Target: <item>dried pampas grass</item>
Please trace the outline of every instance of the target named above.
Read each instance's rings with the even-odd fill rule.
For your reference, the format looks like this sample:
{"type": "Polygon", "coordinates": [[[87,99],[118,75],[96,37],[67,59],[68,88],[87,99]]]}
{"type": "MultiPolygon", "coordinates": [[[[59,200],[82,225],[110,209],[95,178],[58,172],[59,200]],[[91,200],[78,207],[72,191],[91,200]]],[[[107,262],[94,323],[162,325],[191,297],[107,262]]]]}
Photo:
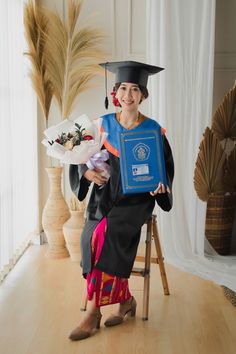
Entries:
{"type": "Polygon", "coordinates": [[[50,79],[48,77],[46,67],[44,51],[45,51],[45,39],[44,35],[48,32],[48,20],[47,16],[43,12],[41,7],[37,5],[31,0],[30,0],[25,4],[24,11],[24,19],[25,35],[27,42],[28,46],[28,50],[25,54],[30,58],[31,64],[32,69],[30,74],[32,82],[33,87],[36,92],[40,106],[41,106],[46,121],[48,121],[48,117],[53,93],[50,79]]]}
{"type": "Polygon", "coordinates": [[[216,135],[219,140],[227,139],[228,138],[234,140],[236,139],[236,83],[233,88],[226,94],[222,102],[216,111],[215,115],[213,116],[212,125],[212,130],[216,135]]]}
{"type": "Polygon", "coordinates": [[[47,15],[50,25],[48,34],[46,35],[45,56],[46,67],[53,87],[53,92],[60,108],[63,119],[69,117],[72,111],[76,99],[79,94],[90,87],[89,82],[101,69],[98,64],[104,59],[104,52],[100,47],[102,39],[104,38],[102,31],[97,28],[86,27],[79,30],[76,29],[79,16],[81,11],[82,1],[68,0],[67,20],[63,21],[58,14],[48,11],[47,15]]]}
{"type": "Polygon", "coordinates": [[[70,199],[70,210],[73,211],[77,211],[84,212],[85,208],[85,203],[84,201],[80,202],[76,196],[74,194],[70,199]]]}
{"type": "Polygon", "coordinates": [[[223,188],[222,179],[224,171],[224,167],[226,156],[218,140],[211,130],[207,127],[204,133],[204,136],[199,148],[199,151],[194,172],[194,186],[198,196],[201,200],[206,201],[208,200],[210,194],[222,192],[223,188]]]}
{"type": "Polygon", "coordinates": [[[38,5],[34,4],[34,0],[28,0],[25,6],[24,15],[24,21],[26,37],[28,45],[28,51],[26,54],[29,58],[32,64],[31,79],[46,120],[48,120],[49,111],[51,103],[52,97],[55,96],[59,106],[61,113],[63,119],[69,117],[74,107],[75,101],[79,94],[90,87],[90,81],[98,72],[103,72],[102,68],[98,65],[104,59],[105,53],[101,46],[104,35],[100,29],[87,26],[77,30],[78,19],[81,11],[83,0],[68,0],[67,19],[64,21],[57,13],[38,5]]]}

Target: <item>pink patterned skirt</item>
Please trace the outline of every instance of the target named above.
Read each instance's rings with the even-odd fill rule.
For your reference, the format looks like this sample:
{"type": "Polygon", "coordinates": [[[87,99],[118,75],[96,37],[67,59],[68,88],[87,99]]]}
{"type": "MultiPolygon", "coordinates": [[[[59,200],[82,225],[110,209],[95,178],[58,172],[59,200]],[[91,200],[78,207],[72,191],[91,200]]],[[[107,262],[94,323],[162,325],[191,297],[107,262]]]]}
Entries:
{"type": "Polygon", "coordinates": [[[104,242],[106,229],[107,225],[107,221],[105,216],[99,223],[96,227],[93,233],[92,238],[91,244],[92,250],[92,267],[91,271],[87,275],[87,294],[88,300],[92,300],[94,295],[95,297],[96,307],[127,301],[131,296],[128,285],[128,278],[122,278],[108,274],[96,268],[96,264],[100,256],[104,242]]]}

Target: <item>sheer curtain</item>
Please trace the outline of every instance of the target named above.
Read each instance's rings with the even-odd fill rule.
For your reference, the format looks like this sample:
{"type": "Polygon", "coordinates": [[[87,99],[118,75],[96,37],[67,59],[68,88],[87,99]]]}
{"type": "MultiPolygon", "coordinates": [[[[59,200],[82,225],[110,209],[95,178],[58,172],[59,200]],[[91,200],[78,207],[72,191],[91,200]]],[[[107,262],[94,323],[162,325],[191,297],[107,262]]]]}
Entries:
{"type": "Polygon", "coordinates": [[[206,205],[197,198],[193,183],[193,174],[199,146],[205,127],[211,125],[212,107],[214,51],[215,0],[147,0],[147,61],[165,68],[163,72],[150,80],[150,112],[153,117],[157,117],[162,126],[166,128],[168,138],[172,146],[176,171],[173,191],[174,195],[174,208],[169,214],[157,210],[158,216],[161,240],[167,261],[172,264],[188,271],[226,286],[236,291],[236,259],[232,257],[217,256],[209,249],[209,256],[204,256],[204,233],[206,205]]]}
{"type": "Polygon", "coordinates": [[[24,37],[23,18],[23,7],[24,1],[16,0],[1,0],[0,5],[0,41],[1,45],[0,66],[0,166],[1,170],[0,175],[0,280],[2,280],[9,270],[13,267],[20,255],[28,245],[30,237],[36,232],[37,228],[38,213],[37,170],[37,129],[36,100],[32,90],[28,75],[28,69],[26,66],[26,58],[22,55],[26,48],[24,37]]]}

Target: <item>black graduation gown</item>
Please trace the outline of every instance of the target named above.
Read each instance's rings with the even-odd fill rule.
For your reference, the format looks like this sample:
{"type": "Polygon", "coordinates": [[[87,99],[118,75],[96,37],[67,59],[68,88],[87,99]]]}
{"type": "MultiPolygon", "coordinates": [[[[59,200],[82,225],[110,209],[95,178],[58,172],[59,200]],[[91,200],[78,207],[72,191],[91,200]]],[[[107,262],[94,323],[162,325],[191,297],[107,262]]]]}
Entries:
{"type": "MultiPolygon", "coordinates": [[[[172,193],[159,194],[154,197],[147,193],[124,195],[122,193],[119,158],[109,152],[109,163],[111,167],[111,175],[106,185],[102,188],[94,184],[92,188],[90,199],[87,208],[86,222],[81,237],[82,265],[84,277],[91,269],[91,239],[93,231],[99,222],[103,217],[107,217],[107,228],[104,243],[100,257],[95,267],[109,274],[125,278],[129,278],[136,255],[141,232],[141,227],[151,215],[155,205],[155,200],[163,210],[168,211],[172,208],[172,193]]],[[[87,169],[86,165],[70,165],[69,176],[71,188],[81,202],[86,196],[91,183],[82,176],[87,169]]],[[[168,185],[171,190],[174,174],[174,164],[171,150],[167,138],[163,135],[163,141],[167,181],[168,185]]]]}

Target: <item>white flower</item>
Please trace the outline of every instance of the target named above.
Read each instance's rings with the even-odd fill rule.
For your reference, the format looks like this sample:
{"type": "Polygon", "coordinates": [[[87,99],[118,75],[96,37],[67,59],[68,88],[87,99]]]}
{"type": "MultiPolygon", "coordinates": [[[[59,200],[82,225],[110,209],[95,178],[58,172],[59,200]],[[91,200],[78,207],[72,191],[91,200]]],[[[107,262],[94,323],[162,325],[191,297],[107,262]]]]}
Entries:
{"type": "Polygon", "coordinates": [[[68,150],[72,150],[73,148],[73,144],[72,140],[68,140],[64,145],[65,149],[68,150]]]}

